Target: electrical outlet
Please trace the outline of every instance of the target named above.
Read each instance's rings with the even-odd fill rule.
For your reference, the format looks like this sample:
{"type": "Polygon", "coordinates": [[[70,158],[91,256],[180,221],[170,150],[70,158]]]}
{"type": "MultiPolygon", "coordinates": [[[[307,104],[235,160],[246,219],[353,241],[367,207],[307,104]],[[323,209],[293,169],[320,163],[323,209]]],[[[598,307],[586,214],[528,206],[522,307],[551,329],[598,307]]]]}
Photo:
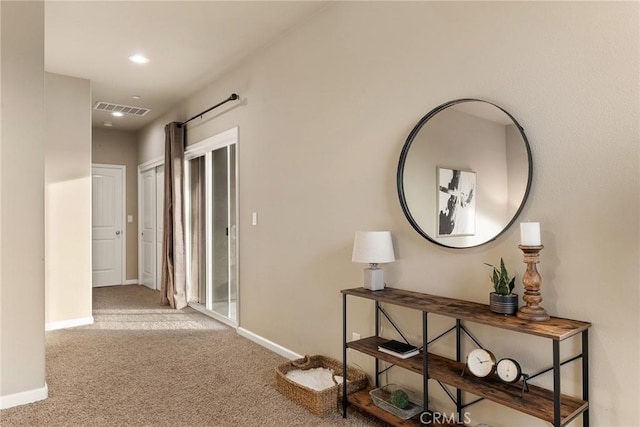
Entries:
{"type": "Polygon", "coordinates": [[[361,339],[361,335],[360,334],[356,332],[352,332],[352,341],[356,341],[361,339]]]}

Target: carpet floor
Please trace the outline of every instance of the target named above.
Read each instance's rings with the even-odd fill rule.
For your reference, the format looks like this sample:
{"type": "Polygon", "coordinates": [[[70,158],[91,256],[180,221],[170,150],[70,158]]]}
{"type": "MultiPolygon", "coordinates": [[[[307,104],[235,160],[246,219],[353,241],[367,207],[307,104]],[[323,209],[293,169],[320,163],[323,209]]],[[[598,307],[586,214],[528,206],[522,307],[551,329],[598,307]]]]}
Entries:
{"type": "Polygon", "coordinates": [[[280,356],[238,335],[236,331],[192,309],[172,310],[159,304],[159,292],[135,285],[93,289],[94,325],[46,332],[46,376],[49,392],[49,399],[0,411],[0,423],[3,427],[16,426],[351,426],[382,426],[376,420],[351,409],[346,420],[337,412],[321,419],[278,393],[275,388],[274,368],[287,360],[280,356]]]}

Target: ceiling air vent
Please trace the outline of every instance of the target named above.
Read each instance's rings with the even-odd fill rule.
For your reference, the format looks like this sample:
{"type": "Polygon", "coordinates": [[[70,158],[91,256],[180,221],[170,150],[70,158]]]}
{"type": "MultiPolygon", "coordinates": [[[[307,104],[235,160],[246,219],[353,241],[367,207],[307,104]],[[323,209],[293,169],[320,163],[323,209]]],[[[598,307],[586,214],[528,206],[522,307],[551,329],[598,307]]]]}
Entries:
{"type": "Polygon", "coordinates": [[[149,108],[129,106],[99,101],[94,105],[94,110],[109,112],[109,113],[118,112],[134,116],[143,116],[147,114],[150,110],[149,108]]]}

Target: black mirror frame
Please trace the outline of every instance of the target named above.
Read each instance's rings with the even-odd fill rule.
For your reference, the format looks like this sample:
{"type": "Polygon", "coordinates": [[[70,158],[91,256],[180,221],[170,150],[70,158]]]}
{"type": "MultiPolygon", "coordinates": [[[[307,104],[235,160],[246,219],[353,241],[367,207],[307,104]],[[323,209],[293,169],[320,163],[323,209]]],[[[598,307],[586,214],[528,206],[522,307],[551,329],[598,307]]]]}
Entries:
{"type": "Polygon", "coordinates": [[[524,207],[529,195],[532,181],[532,172],[533,166],[530,145],[523,128],[515,118],[507,111],[495,103],[480,99],[470,98],[462,98],[444,103],[434,108],[421,119],[409,134],[403,147],[400,156],[397,171],[397,189],[400,202],[403,212],[412,227],[421,235],[428,240],[440,246],[455,249],[465,249],[477,247],[486,244],[495,240],[507,230],[516,220],[524,207]],[[434,116],[443,110],[458,104],[472,101],[477,102],[481,102],[492,105],[502,111],[511,119],[518,129],[526,147],[528,164],[527,185],[520,205],[511,219],[501,231],[491,238],[481,243],[470,246],[450,246],[436,240],[425,232],[417,223],[411,214],[405,197],[403,180],[405,163],[410,148],[417,134],[428,121],[434,116]]]}

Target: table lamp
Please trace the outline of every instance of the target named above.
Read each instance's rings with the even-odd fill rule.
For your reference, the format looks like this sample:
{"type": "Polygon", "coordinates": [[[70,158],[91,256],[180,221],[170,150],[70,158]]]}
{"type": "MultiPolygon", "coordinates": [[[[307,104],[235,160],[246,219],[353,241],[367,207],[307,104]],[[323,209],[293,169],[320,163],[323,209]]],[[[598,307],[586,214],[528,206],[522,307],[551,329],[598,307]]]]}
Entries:
{"type": "Polygon", "coordinates": [[[364,268],[364,288],[375,291],[383,289],[385,285],[384,280],[384,271],[378,267],[378,264],[391,262],[395,261],[393,246],[390,231],[358,231],[355,235],[352,258],[352,262],[369,263],[369,268],[364,268]]]}

